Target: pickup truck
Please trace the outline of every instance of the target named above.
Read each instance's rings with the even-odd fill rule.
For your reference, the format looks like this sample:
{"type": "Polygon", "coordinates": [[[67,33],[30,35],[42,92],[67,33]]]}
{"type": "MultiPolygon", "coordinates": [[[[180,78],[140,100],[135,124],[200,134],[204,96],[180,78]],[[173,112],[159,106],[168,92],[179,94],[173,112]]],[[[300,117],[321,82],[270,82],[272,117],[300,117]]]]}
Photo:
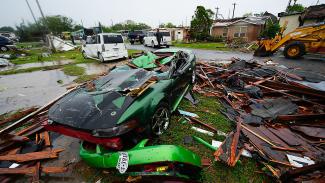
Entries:
{"type": "Polygon", "coordinates": [[[136,42],[141,42],[139,43],[143,44],[143,39],[145,35],[144,31],[138,30],[134,30],[136,31],[130,31],[128,34],[128,39],[132,45],[136,42]]]}

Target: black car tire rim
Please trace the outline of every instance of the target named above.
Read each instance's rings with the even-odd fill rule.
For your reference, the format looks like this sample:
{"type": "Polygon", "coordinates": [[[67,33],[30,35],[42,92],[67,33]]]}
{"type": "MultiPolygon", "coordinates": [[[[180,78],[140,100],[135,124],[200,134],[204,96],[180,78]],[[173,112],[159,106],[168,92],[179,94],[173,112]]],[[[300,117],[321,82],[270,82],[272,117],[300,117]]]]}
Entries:
{"type": "Polygon", "coordinates": [[[8,48],[4,46],[2,46],[1,49],[1,51],[8,51],[8,48]]]}
{"type": "Polygon", "coordinates": [[[168,109],[164,107],[159,107],[154,114],[152,120],[152,130],[153,134],[158,136],[161,135],[166,131],[168,127],[170,122],[170,118],[168,109]]]}

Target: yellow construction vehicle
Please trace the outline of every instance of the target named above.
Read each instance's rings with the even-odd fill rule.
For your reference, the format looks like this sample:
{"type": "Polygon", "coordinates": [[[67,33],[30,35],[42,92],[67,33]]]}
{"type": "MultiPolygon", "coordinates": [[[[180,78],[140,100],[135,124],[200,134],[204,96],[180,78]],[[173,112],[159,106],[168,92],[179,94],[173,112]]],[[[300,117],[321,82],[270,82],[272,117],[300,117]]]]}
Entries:
{"type": "Polygon", "coordinates": [[[254,56],[269,56],[276,52],[280,47],[284,46],[284,55],[286,58],[295,59],[299,58],[307,53],[316,53],[325,54],[325,23],[305,26],[299,27],[293,31],[284,36],[283,37],[283,33],[286,28],[287,22],[283,26],[278,34],[272,39],[262,39],[258,41],[258,49],[254,52],[254,56]]]}

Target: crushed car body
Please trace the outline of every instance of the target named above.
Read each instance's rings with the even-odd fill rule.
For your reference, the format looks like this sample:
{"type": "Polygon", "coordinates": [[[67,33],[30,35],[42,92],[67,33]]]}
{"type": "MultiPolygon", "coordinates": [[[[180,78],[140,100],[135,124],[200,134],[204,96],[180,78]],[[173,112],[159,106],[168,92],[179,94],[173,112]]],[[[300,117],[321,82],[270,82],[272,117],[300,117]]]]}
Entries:
{"type": "Polygon", "coordinates": [[[185,50],[167,49],[162,49],[153,53],[149,52],[132,60],[129,64],[117,67],[111,70],[109,74],[86,84],[73,91],[54,104],[49,110],[49,119],[45,126],[47,130],[54,131],[69,136],[76,137],[85,141],[96,144],[100,144],[116,150],[121,150],[130,140],[130,136],[136,136],[140,133],[156,135],[161,135],[169,126],[171,113],[176,109],[181,100],[194,83],[195,75],[195,57],[193,53],[185,50]]]}

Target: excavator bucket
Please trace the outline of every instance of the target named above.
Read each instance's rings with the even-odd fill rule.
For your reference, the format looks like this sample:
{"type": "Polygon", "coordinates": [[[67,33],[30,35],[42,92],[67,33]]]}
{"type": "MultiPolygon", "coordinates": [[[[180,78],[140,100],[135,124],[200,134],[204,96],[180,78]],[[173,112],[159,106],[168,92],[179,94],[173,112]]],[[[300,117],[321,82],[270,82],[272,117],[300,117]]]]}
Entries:
{"type": "Polygon", "coordinates": [[[259,47],[255,50],[254,55],[255,56],[262,57],[266,57],[272,55],[272,52],[268,51],[266,51],[266,49],[264,45],[259,45],[259,47]]]}

